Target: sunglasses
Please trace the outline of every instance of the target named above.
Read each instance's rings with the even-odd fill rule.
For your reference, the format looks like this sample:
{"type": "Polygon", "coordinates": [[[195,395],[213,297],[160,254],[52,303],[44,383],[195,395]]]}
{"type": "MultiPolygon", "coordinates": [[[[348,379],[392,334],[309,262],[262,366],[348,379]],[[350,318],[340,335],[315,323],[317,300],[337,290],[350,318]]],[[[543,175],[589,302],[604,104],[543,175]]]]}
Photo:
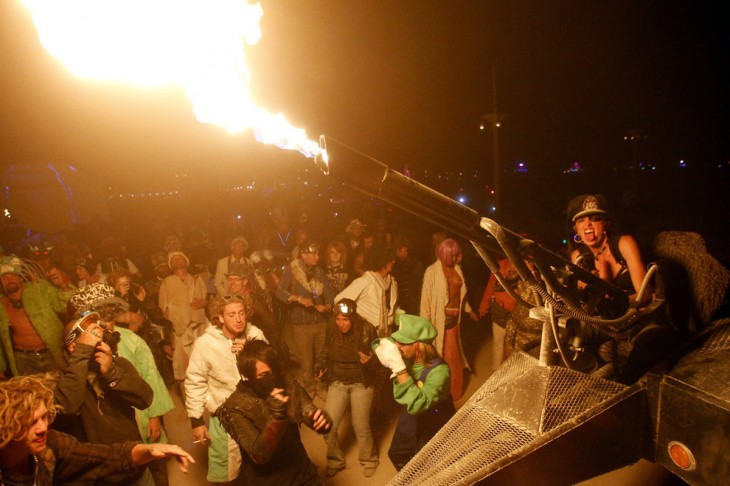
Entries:
{"type": "Polygon", "coordinates": [[[591,214],[591,215],[580,218],[576,220],[576,223],[582,219],[586,219],[592,222],[600,222],[605,220],[605,216],[600,214],[591,214]]]}

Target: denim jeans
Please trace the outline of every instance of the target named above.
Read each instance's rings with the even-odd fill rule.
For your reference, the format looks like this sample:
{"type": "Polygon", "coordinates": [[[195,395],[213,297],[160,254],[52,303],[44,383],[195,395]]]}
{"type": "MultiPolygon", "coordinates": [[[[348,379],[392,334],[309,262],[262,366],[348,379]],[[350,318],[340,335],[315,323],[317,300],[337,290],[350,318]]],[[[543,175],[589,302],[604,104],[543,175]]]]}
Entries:
{"type": "Polygon", "coordinates": [[[300,378],[307,392],[312,398],[318,391],[325,392],[322,382],[315,382],[314,377],[314,366],[325,346],[325,336],[326,322],[315,322],[317,323],[299,324],[290,324],[291,328],[291,336],[296,355],[299,361],[301,372],[300,378]],[[323,389],[318,390],[319,386],[323,389]]]}
{"type": "Polygon", "coordinates": [[[28,375],[54,371],[57,367],[53,355],[47,350],[36,353],[31,351],[24,351],[14,350],[16,365],[19,375],[28,375]]]}
{"type": "Polygon", "coordinates": [[[374,445],[372,432],[370,424],[370,414],[374,393],[374,387],[366,387],[362,384],[346,384],[336,381],[329,385],[325,409],[333,421],[330,432],[324,436],[327,447],[327,466],[336,469],[345,468],[345,459],[338,440],[338,429],[346,410],[350,405],[352,425],[354,429],[359,447],[359,462],[364,467],[377,467],[379,461],[374,445]]]}

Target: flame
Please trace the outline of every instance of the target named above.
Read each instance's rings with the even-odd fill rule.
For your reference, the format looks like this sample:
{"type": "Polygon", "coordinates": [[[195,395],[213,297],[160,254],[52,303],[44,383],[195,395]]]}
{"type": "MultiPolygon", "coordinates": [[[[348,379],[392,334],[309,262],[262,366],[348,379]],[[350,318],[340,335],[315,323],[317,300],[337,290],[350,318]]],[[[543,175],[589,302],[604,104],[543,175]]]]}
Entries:
{"type": "Polygon", "coordinates": [[[192,104],[195,116],[200,122],[218,125],[233,133],[240,133],[251,127],[258,141],[285,149],[297,150],[308,157],[314,157],[323,151],[318,144],[308,139],[304,130],[290,125],[282,114],[273,115],[254,105],[249,94],[250,76],[245,57],[245,45],[255,45],[261,37],[260,20],[264,12],[259,3],[250,4],[245,0],[22,0],[31,13],[42,44],[49,53],[58,59],[74,74],[84,78],[149,87],[155,87],[172,84],[182,86],[192,104]]]}

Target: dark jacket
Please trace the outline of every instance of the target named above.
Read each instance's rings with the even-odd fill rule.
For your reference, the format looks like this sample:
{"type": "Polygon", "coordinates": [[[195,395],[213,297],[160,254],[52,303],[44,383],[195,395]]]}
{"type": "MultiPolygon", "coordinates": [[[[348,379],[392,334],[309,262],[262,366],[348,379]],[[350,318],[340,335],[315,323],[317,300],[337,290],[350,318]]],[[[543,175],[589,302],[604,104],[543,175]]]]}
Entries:
{"type": "Polygon", "coordinates": [[[120,357],[115,357],[113,364],[105,376],[96,373],[92,375],[88,373],[91,359],[95,350],[93,346],[77,343],[75,350],[68,358],[68,367],[60,377],[54,393],[56,403],[62,407],[63,415],[78,415],[85,437],[78,437],[83,441],[108,444],[127,441],[141,441],[135,418],[134,408],[145,409],[150,406],[153,396],[152,389],[142,378],[130,362],[120,357]]]}
{"type": "Polygon", "coordinates": [[[74,437],[55,430],[49,430],[47,434],[47,447],[40,455],[36,456],[38,463],[37,475],[32,471],[28,474],[19,474],[8,471],[3,471],[4,479],[19,484],[46,486],[61,484],[68,485],[90,485],[99,484],[102,478],[110,484],[121,484],[125,481],[138,475],[142,470],[132,463],[131,450],[137,443],[129,442],[109,445],[82,443],[77,441],[74,437]]]}
{"type": "Polygon", "coordinates": [[[420,311],[420,306],[422,286],[424,273],[424,267],[421,261],[410,255],[404,260],[396,259],[391,275],[394,277],[398,284],[398,306],[408,314],[418,315],[420,311]]]}
{"type": "Polygon", "coordinates": [[[366,387],[372,385],[377,371],[384,368],[380,365],[379,361],[372,351],[371,346],[372,341],[377,338],[377,332],[373,326],[356,314],[351,317],[352,326],[348,334],[352,333],[355,339],[347,340],[343,339],[343,334],[336,325],[334,317],[327,323],[325,341],[325,345],[315,364],[315,374],[319,374],[320,370],[325,370],[323,378],[328,384],[341,379],[337,374],[332,362],[333,354],[337,354],[335,347],[347,346],[351,348],[352,360],[358,363],[360,371],[360,379],[356,382],[363,383],[366,387]],[[372,355],[365,365],[359,361],[358,351],[372,355]]]}
{"type": "Polygon", "coordinates": [[[311,424],[308,414],[317,410],[301,386],[287,378],[284,386],[290,399],[285,410],[277,409],[273,397],[266,400],[259,397],[245,380],[238,383],[237,388],[216,413],[225,429],[241,448],[243,462],[236,483],[250,485],[317,485],[321,484],[316,467],[309,458],[301,440],[298,428],[299,423],[311,424]]]}
{"type": "Polygon", "coordinates": [[[295,302],[289,302],[289,296],[294,295],[302,297],[311,298],[316,305],[332,305],[334,300],[334,294],[324,270],[317,266],[310,267],[304,264],[301,259],[295,259],[285,270],[279,285],[276,290],[276,297],[281,301],[289,305],[290,313],[290,322],[294,324],[307,324],[327,321],[327,315],[316,311],[315,307],[306,307],[295,302]]]}

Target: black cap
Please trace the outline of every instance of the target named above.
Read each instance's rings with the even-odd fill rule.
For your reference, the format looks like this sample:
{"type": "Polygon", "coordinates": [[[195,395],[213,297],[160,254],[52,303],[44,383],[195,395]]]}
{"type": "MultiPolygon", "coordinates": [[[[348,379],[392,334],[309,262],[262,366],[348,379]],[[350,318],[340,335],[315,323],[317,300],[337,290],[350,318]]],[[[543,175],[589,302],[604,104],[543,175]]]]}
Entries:
{"type": "Polygon", "coordinates": [[[594,195],[581,195],[572,199],[568,205],[567,214],[570,221],[575,222],[576,220],[589,215],[597,214],[609,216],[608,203],[605,197],[599,193],[594,195]]]}

